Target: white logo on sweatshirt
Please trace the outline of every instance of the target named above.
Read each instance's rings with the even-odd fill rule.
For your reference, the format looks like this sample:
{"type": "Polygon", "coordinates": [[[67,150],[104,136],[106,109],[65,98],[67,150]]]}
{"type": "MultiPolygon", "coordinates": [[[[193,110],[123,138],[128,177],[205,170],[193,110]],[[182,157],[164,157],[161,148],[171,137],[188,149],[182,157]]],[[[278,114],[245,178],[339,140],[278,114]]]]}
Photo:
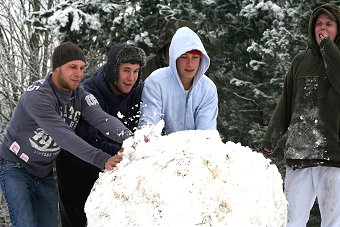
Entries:
{"type": "Polygon", "coordinates": [[[73,106],[66,106],[63,108],[64,107],[60,107],[60,114],[66,123],[74,130],[78,123],[80,119],[81,113],[80,111],[76,111],[73,106]]]}
{"type": "Polygon", "coordinates": [[[37,90],[39,89],[41,84],[43,84],[43,83],[45,80],[46,79],[41,79],[38,81],[40,84],[40,85],[33,84],[27,87],[26,91],[30,91],[37,90]]]}
{"type": "Polygon", "coordinates": [[[95,97],[91,94],[90,94],[86,96],[85,99],[88,105],[91,106],[95,105],[99,105],[99,103],[95,97]]]}
{"type": "Polygon", "coordinates": [[[49,156],[53,155],[49,153],[59,152],[60,150],[60,148],[54,141],[43,129],[39,128],[35,131],[34,130],[35,135],[31,138],[29,138],[30,143],[32,147],[38,151],[43,152],[38,154],[45,156],[49,156]]]}

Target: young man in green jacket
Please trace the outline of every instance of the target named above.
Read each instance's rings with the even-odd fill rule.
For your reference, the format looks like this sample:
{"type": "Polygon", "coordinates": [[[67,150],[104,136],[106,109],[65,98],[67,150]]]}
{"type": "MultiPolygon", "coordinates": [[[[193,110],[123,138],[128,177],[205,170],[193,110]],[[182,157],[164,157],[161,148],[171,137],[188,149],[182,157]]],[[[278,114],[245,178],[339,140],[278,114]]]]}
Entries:
{"type": "Polygon", "coordinates": [[[295,57],[287,74],[282,94],[273,114],[263,141],[263,149],[265,153],[270,153],[279,147],[284,150],[286,162],[285,192],[288,203],[288,227],[297,226],[305,226],[308,221],[310,211],[317,197],[322,221],[320,226],[340,226],[340,120],[340,39],[339,34],[340,12],[336,5],[328,3],[316,8],[311,15],[309,23],[309,34],[308,49],[295,57]]]}

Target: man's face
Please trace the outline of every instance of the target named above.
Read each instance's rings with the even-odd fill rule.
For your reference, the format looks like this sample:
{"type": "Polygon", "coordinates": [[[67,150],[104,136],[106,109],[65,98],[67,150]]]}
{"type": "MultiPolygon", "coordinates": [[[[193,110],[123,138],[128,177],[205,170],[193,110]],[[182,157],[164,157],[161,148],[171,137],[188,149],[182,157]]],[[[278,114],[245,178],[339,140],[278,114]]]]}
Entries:
{"type": "Polygon", "coordinates": [[[84,76],[85,62],[84,62],[80,60],[75,60],[67,63],[55,69],[56,74],[52,75],[52,79],[55,85],[60,89],[66,90],[68,91],[75,90],[78,86],[82,80],[84,76]]]}
{"type": "Polygon", "coordinates": [[[324,38],[328,37],[330,40],[334,41],[337,35],[338,31],[338,27],[336,22],[330,19],[330,18],[327,14],[321,13],[316,20],[314,31],[316,41],[320,46],[320,43],[323,39],[324,38]]]}
{"type": "Polygon", "coordinates": [[[121,93],[127,94],[129,93],[136,82],[137,81],[140,68],[140,64],[123,63],[119,65],[118,73],[117,76],[118,78],[116,86],[121,93]]]}
{"type": "Polygon", "coordinates": [[[176,66],[178,74],[183,84],[185,89],[189,89],[192,83],[194,76],[195,76],[200,64],[201,56],[197,54],[192,54],[188,52],[184,54],[183,54],[178,58],[176,60],[176,66]]]}

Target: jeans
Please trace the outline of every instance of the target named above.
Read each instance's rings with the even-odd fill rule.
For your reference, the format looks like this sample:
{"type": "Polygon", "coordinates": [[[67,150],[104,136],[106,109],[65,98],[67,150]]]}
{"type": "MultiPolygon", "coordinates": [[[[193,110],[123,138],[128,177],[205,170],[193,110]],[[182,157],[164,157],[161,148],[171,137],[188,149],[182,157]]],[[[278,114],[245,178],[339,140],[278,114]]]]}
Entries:
{"type": "Polygon", "coordinates": [[[37,177],[27,172],[25,168],[21,164],[5,160],[0,157],[0,183],[3,194],[7,203],[10,216],[13,227],[57,227],[57,216],[58,206],[56,184],[52,172],[45,177],[37,177]]]}

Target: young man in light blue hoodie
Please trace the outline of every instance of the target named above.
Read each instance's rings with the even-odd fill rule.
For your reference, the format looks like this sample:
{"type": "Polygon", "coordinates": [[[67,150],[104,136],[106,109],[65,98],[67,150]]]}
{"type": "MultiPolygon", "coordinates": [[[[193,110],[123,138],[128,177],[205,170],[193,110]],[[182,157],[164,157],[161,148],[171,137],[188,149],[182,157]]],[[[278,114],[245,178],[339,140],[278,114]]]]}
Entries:
{"type": "Polygon", "coordinates": [[[165,125],[162,134],[168,134],[179,131],[190,130],[216,130],[218,110],[218,99],[216,85],[205,74],[210,64],[210,59],[200,39],[197,34],[187,27],[181,27],[175,34],[171,42],[169,52],[169,66],[155,70],[146,80],[142,94],[141,116],[139,124],[139,128],[155,125],[163,118],[165,125]]]}

